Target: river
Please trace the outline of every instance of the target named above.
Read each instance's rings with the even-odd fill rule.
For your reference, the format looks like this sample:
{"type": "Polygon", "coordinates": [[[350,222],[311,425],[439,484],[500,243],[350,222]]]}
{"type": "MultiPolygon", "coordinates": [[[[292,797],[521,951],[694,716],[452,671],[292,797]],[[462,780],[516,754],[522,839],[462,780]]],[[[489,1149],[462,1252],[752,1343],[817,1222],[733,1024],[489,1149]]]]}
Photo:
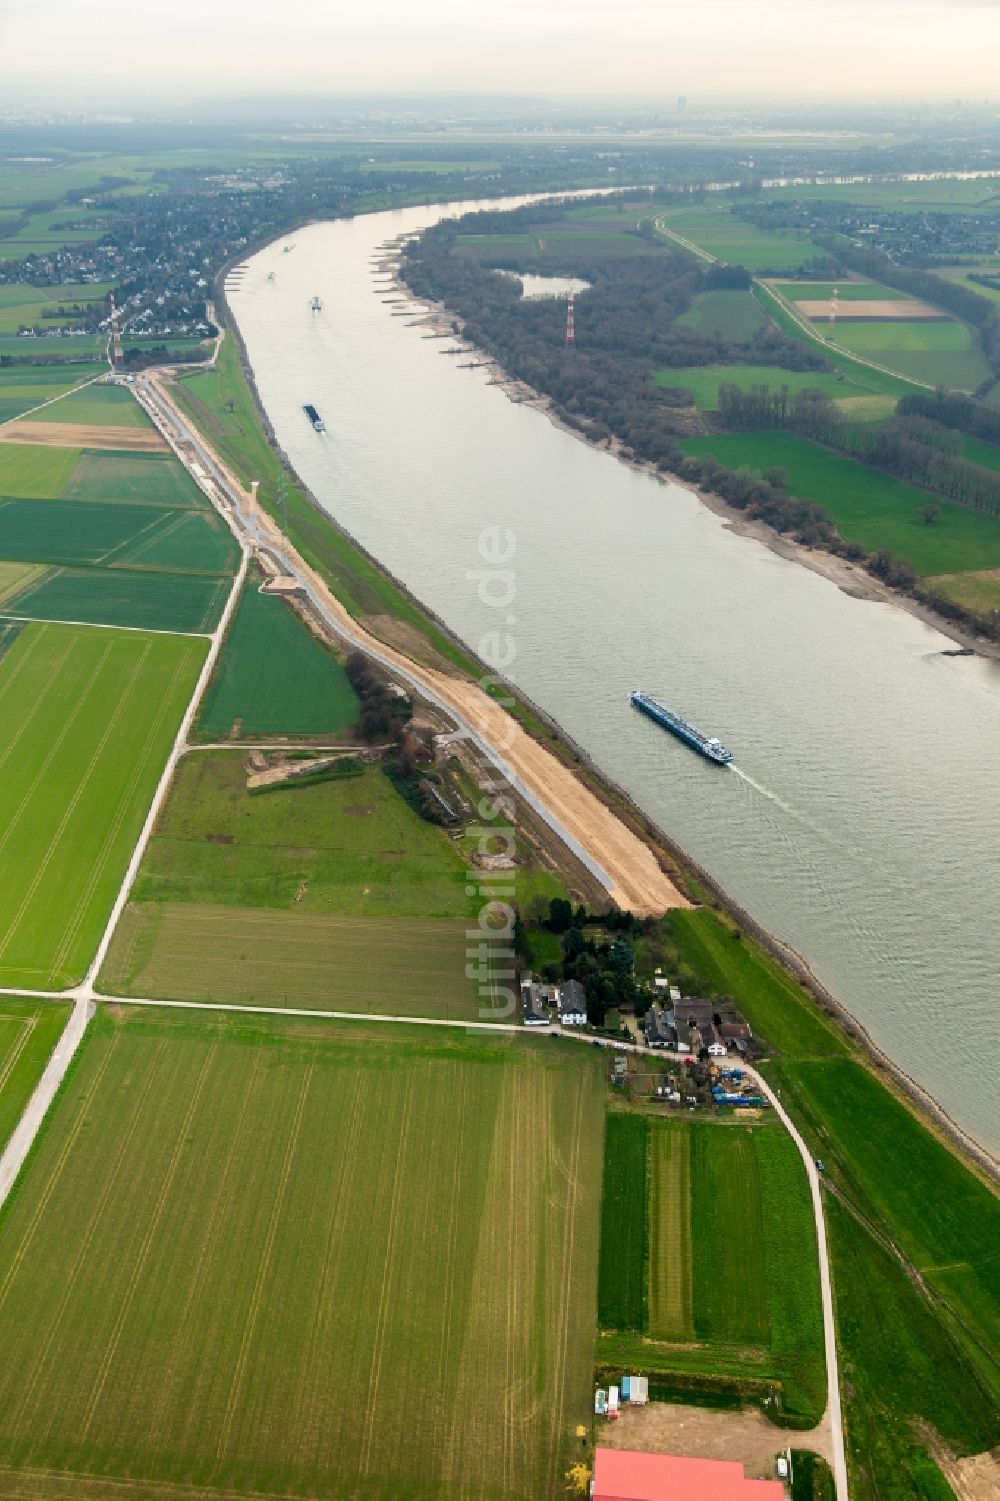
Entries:
{"type": "Polygon", "coordinates": [[[857,1016],[881,1047],[989,1150],[1000,1150],[1000,1097],[984,1064],[1000,1056],[997,979],[1000,974],[1000,775],[1000,668],[987,660],[944,656],[951,642],[899,608],[850,598],[829,581],[733,532],[693,495],[600,453],[488,384],[488,370],[466,368],[401,313],[372,263],[382,242],[459,211],[455,205],[415,208],[311,226],[253,256],[228,287],[263,402],[282,447],[322,505],[475,650],[486,632],[508,631],[517,650],[511,674],[668,833],[759,921],[805,956],[819,979],[857,1016]],[[630,708],[627,693],[636,686],[660,696],[734,749],[735,769],[713,767],[630,708]],[[479,598],[479,538],[487,527],[512,533],[515,598],[499,607],[479,598]],[[301,410],[307,400],[321,411],[328,431],[316,435],[301,410]]]}

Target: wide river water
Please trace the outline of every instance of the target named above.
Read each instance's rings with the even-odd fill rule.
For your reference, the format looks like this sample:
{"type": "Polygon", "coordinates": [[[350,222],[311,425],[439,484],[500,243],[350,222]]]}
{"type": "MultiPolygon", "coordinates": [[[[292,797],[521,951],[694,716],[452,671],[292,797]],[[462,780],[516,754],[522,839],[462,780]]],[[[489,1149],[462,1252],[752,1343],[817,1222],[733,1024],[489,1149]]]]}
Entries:
{"type": "MultiPolygon", "coordinates": [[[[229,279],[229,295],[266,409],[282,447],[324,508],[475,649],[486,632],[509,631],[517,650],[511,676],[738,902],[797,951],[888,1053],[989,1149],[1000,1150],[1000,1098],[989,1067],[1000,1059],[997,987],[1000,963],[1000,667],[982,659],[944,656],[950,641],[897,607],[851,599],[821,577],[732,532],[689,491],[632,469],[558,429],[539,411],[510,402],[481,369],[469,369],[405,317],[372,262],[382,242],[460,210],[453,206],[410,209],[311,226],[259,252],[229,279]],[[636,686],[660,696],[734,749],[735,770],[713,767],[630,708],[627,693],[636,686]],[[480,537],[491,526],[511,531],[515,598],[498,606],[479,598],[480,537]],[[301,409],[308,400],[320,410],[328,431],[315,434],[301,409]]],[[[585,337],[584,297],[577,307],[578,338],[585,337]]]]}

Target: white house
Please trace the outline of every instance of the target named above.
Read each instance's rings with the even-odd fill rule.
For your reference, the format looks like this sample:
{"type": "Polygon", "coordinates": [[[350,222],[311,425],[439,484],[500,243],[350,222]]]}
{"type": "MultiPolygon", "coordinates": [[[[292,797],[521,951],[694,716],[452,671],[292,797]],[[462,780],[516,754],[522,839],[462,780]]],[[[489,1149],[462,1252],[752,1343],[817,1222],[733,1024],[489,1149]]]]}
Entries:
{"type": "Polygon", "coordinates": [[[579,982],[574,979],[560,984],[558,994],[558,1013],[560,1023],[564,1026],[584,1026],[587,1020],[585,992],[579,982]]]}

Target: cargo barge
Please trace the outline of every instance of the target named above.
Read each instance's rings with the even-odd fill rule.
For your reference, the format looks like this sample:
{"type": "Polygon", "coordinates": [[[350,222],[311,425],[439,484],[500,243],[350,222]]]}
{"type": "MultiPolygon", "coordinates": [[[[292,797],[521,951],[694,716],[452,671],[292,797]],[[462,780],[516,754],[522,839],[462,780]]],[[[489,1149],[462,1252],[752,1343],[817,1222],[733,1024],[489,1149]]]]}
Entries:
{"type": "Polygon", "coordinates": [[[322,433],[325,432],[325,422],[313,404],[304,404],[303,409],[315,431],[322,433]]]}
{"type": "Polygon", "coordinates": [[[733,755],[715,736],[709,736],[649,695],[635,689],[630,695],[631,704],[715,764],[725,765],[733,761],[733,755]]]}

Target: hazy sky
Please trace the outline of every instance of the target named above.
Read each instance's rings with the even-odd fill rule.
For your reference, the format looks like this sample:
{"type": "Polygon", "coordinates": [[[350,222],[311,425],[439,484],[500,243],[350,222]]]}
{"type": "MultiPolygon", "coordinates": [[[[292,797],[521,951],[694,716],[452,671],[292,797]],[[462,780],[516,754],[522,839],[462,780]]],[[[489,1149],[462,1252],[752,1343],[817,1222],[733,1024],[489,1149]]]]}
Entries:
{"type": "Polygon", "coordinates": [[[223,86],[299,84],[328,91],[432,89],[568,92],[758,93],[979,96],[1000,98],[1000,0],[741,0],[378,0],[83,0],[0,0],[0,55],[4,75],[23,73],[86,83],[100,76],[200,84],[215,77],[223,86]]]}

